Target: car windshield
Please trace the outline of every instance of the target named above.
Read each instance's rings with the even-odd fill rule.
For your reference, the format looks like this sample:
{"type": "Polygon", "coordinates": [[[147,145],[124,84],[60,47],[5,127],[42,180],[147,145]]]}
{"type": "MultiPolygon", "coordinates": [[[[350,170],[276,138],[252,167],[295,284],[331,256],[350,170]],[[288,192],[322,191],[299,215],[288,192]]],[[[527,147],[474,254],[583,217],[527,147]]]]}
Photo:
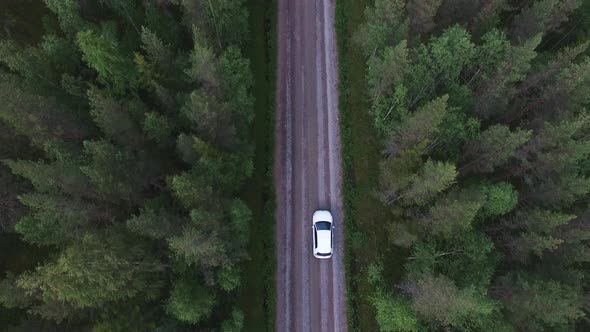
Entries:
{"type": "Polygon", "coordinates": [[[319,230],[330,230],[330,223],[328,222],[323,221],[321,222],[317,222],[316,225],[316,229],[319,230]]]}

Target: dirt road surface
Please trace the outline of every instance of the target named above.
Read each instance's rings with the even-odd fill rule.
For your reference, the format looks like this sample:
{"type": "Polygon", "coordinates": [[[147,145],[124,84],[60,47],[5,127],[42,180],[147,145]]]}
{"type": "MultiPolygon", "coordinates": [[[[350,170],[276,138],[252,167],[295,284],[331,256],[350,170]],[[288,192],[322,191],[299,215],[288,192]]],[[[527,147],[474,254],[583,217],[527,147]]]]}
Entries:
{"type": "Polygon", "coordinates": [[[343,208],[341,186],[342,173],[338,110],[337,79],[337,52],[334,25],[334,0],[278,0],[278,54],[275,165],[274,173],[277,199],[276,216],[277,279],[276,290],[276,331],[347,331],[343,253],[343,208]],[[312,213],[318,209],[328,209],[333,213],[335,228],[334,253],[331,259],[319,260],[312,256],[312,213]]]}

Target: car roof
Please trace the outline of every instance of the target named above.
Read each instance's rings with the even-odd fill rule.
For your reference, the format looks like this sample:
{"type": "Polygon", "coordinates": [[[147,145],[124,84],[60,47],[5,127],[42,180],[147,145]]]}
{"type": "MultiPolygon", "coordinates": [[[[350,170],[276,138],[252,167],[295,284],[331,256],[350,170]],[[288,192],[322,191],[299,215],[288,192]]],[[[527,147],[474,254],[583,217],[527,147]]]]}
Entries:
{"type": "Polygon", "coordinates": [[[317,252],[322,253],[331,253],[331,231],[329,230],[323,230],[321,231],[317,231],[317,252]]]}

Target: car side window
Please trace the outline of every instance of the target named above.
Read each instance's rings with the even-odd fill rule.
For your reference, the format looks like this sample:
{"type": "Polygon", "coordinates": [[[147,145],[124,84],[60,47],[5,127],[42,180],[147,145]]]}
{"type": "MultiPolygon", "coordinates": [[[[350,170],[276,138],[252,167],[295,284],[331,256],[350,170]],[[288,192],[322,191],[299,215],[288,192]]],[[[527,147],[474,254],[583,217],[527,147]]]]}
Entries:
{"type": "Polygon", "coordinates": [[[313,229],[314,237],[314,247],[317,248],[317,231],[314,225],[313,229]]]}

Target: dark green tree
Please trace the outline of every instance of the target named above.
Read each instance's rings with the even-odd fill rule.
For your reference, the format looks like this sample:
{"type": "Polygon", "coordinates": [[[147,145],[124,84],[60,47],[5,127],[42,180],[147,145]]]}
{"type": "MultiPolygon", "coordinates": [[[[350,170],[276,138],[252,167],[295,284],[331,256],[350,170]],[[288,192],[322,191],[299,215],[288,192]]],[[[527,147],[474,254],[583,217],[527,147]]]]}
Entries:
{"type": "Polygon", "coordinates": [[[561,284],[555,281],[544,281],[529,275],[518,274],[507,276],[501,279],[497,287],[496,292],[508,312],[508,316],[517,329],[529,331],[549,330],[561,327],[568,327],[573,328],[573,321],[583,316],[582,306],[583,300],[581,291],[573,287],[561,284]]]}
{"type": "Polygon", "coordinates": [[[436,15],[437,11],[441,4],[443,0],[430,0],[424,1],[412,0],[408,0],[406,7],[408,14],[410,26],[411,31],[415,34],[419,34],[426,33],[430,32],[435,26],[434,18],[436,15]]]}
{"type": "Polygon", "coordinates": [[[498,167],[507,162],[514,154],[515,150],[527,142],[531,136],[531,131],[521,130],[511,131],[508,127],[501,125],[494,125],[481,133],[476,140],[466,145],[463,157],[465,162],[459,171],[488,173],[492,172],[498,167]]]}
{"type": "Polygon", "coordinates": [[[518,42],[526,40],[537,34],[551,31],[557,28],[563,23],[567,21],[569,14],[579,7],[582,2],[577,0],[537,0],[526,8],[515,17],[512,23],[512,39],[518,42]]]}

